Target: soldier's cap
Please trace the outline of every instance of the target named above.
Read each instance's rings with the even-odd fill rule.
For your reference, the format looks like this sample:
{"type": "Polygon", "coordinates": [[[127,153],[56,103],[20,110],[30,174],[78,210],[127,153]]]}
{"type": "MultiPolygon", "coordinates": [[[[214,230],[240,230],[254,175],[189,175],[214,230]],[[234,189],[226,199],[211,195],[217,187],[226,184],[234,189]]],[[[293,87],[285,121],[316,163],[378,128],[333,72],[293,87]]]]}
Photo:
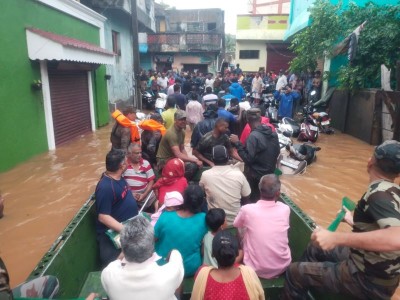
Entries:
{"type": "Polygon", "coordinates": [[[375,157],[378,161],[384,159],[391,161],[394,164],[390,167],[390,171],[393,173],[400,173],[400,142],[393,140],[388,140],[383,143],[375,148],[374,155],[375,157]]]}
{"type": "Polygon", "coordinates": [[[182,110],[177,110],[174,115],[174,119],[177,120],[183,119],[186,118],[186,112],[182,110]]]}
{"type": "Polygon", "coordinates": [[[258,108],[252,108],[248,110],[247,111],[246,113],[250,115],[261,115],[261,110],[258,108]]]}

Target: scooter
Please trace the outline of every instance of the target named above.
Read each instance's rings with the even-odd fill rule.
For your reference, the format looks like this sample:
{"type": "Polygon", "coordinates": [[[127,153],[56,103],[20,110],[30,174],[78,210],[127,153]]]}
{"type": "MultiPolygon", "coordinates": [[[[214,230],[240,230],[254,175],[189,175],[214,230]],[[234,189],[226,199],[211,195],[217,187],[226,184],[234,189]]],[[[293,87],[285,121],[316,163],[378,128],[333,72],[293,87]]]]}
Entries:
{"type": "Polygon", "coordinates": [[[332,134],[334,133],[334,129],[330,126],[330,122],[331,120],[328,114],[325,110],[327,108],[323,107],[319,107],[319,108],[314,105],[318,101],[317,96],[317,92],[314,90],[310,92],[310,102],[309,100],[310,106],[309,113],[314,120],[314,122],[318,127],[320,132],[328,134],[332,134]]]}
{"type": "Polygon", "coordinates": [[[292,142],[291,138],[292,132],[292,128],[285,124],[279,124],[279,126],[276,130],[278,136],[280,148],[281,149],[280,154],[277,160],[277,169],[281,170],[282,174],[288,175],[292,175],[301,174],[305,172],[307,164],[306,160],[301,160],[291,157],[290,153],[285,149],[289,146],[292,146],[292,142]]]}
{"type": "Polygon", "coordinates": [[[287,117],[283,117],[281,121],[280,126],[284,126],[286,128],[290,128],[290,129],[292,132],[292,136],[296,138],[299,136],[300,132],[300,125],[295,121],[291,118],[287,117]]]}
{"type": "Polygon", "coordinates": [[[316,161],[317,157],[317,156],[316,152],[321,150],[321,148],[316,146],[311,143],[307,142],[307,143],[291,145],[286,145],[286,150],[289,152],[291,157],[297,160],[303,161],[304,159],[307,163],[307,165],[309,165],[316,161]]]}
{"type": "Polygon", "coordinates": [[[309,141],[313,143],[317,141],[319,135],[319,131],[318,124],[317,120],[313,118],[312,113],[312,108],[313,110],[311,103],[310,103],[303,107],[303,109],[304,119],[300,126],[300,132],[297,139],[300,141],[305,142],[309,141]]]}
{"type": "Polygon", "coordinates": [[[291,130],[290,126],[281,125],[277,130],[281,151],[280,155],[277,161],[277,166],[282,172],[282,174],[289,175],[303,174],[306,170],[306,167],[312,163],[316,161],[316,152],[322,149],[310,143],[297,144],[293,145],[292,141],[290,138],[291,130]]]}

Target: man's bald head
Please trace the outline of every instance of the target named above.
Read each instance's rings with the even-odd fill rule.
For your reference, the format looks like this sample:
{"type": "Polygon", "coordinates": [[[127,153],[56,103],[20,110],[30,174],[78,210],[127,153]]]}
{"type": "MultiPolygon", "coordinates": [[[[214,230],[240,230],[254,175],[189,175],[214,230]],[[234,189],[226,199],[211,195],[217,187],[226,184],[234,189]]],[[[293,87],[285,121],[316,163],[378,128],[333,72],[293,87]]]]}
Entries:
{"type": "Polygon", "coordinates": [[[274,200],[276,201],[280,193],[281,184],[279,178],[279,177],[274,174],[267,174],[269,175],[264,175],[260,180],[259,184],[259,188],[261,197],[261,199],[266,200],[274,200]]]}

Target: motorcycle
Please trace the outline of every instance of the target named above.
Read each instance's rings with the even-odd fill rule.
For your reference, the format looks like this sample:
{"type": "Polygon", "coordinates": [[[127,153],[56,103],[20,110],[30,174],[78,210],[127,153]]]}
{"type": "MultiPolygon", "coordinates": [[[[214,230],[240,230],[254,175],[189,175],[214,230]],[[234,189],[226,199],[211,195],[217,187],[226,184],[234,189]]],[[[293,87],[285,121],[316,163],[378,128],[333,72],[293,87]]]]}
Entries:
{"type": "Polygon", "coordinates": [[[290,129],[292,132],[292,136],[296,138],[299,136],[300,132],[300,125],[295,121],[291,118],[287,117],[283,117],[281,121],[280,126],[284,126],[286,128],[290,128],[290,129]]]}
{"type": "Polygon", "coordinates": [[[320,132],[327,134],[332,134],[334,133],[334,129],[330,126],[330,122],[331,120],[329,116],[326,112],[326,107],[319,107],[319,108],[314,105],[318,101],[317,96],[317,92],[313,89],[310,93],[310,97],[309,101],[310,105],[309,113],[314,120],[314,122],[318,127],[320,132]]]}
{"type": "Polygon", "coordinates": [[[316,142],[318,138],[319,134],[319,129],[317,120],[312,116],[312,112],[313,108],[310,102],[303,108],[303,121],[300,126],[300,132],[297,139],[300,141],[305,142],[309,141],[312,142],[316,142]]]}
{"type": "Polygon", "coordinates": [[[150,110],[154,109],[155,101],[154,96],[150,91],[146,90],[147,91],[142,92],[142,107],[143,105],[146,109],[150,110]]]}

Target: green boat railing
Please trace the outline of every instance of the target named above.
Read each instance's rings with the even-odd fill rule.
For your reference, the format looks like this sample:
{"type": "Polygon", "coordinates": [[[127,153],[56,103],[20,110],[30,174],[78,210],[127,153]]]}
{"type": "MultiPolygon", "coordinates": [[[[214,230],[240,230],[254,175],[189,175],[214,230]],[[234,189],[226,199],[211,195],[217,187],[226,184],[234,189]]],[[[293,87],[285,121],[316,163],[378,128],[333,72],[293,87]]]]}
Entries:
{"type": "MultiPolygon", "coordinates": [[[[29,276],[28,280],[32,279],[45,275],[54,275],[60,280],[60,289],[58,297],[61,299],[75,299],[86,296],[90,292],[101,292],[105,297],[100,280],[100,266],[97,246],[95,226],[94,225],[96,217],[94,201],[95,201],[93,194],[85,203],[50,248],[29,276]]],[[[314,221],[307,215],[285,194],[281,194],[281,201],[285,203],[291,208],[289,236],[289,244],[291,249],[293,261],[296,261],[301,257],[309,242],[312,231],[315,227],[314,221]]],[[[283,276],[270,280],[260,279],[266,292],[267,299],[279,299],[279,295],[283,287],[284,277],[283,276]]],[[[193,278],[184,279],[184,292],[183,299],[189,299],[193,283],[193,278]]],[[[338,299],[338,295],[332,296],[313,293],[314,297],[310,295],[310,299],[338,299]]],[[[339,299],[349,299],[342,296],[339,299]]]]}

